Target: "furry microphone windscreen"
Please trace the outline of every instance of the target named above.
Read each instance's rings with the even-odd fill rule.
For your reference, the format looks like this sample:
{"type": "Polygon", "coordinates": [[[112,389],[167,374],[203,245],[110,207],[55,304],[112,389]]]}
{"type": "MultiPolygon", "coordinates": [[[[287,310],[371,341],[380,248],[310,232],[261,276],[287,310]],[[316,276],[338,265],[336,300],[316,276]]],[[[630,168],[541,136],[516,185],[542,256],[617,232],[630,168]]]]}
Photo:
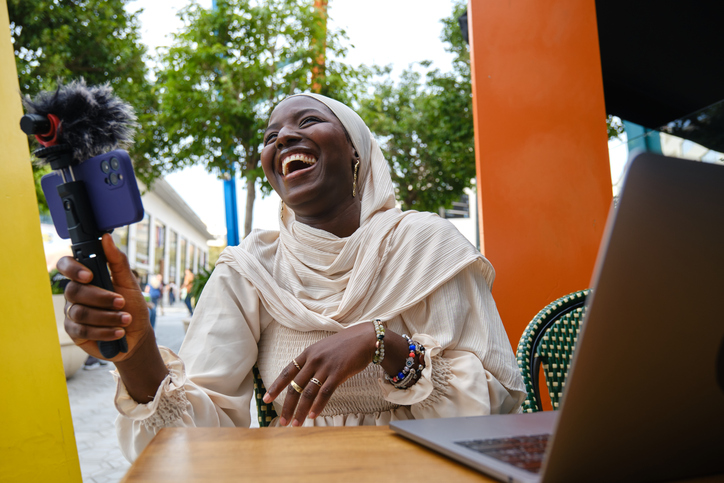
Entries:
{"type": "Polygon", "coordinates": [[[59,130],[59,142],[67,144],[72,148],[74,161],[81,162],[98,155],[115,149],[120,145],[131,144],[134,132],[136,117],[133,109],[130,105],[114,95],[112,87],[108,84],[97,86],[87,86],[84,80],[80,79],[65,85],[61,85],[53,92],[41,92],[33,99],[26,97],[22,100],[28,112],[45,116],[52,114],[58,117],[61,123],[59,130]]]}

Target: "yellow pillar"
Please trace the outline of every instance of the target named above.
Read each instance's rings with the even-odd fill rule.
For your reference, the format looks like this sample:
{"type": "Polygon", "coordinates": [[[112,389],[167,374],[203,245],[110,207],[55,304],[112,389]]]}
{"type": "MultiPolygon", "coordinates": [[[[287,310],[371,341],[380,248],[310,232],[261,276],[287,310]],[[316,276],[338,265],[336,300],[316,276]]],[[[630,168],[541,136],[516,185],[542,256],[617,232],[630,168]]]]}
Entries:
{"type": "Polygon", "coordinates": [[[0,482],[81,482],[81,476],[47,272],[44,257],[37,205],[26,137],[18,128],[22,111],[13,50],[9,33],[9,21],[6,1],[0,4],[0,146],[2,150],[0,161],[0,252],[2,259],[0,284],[0,482]]]}
{"type": "Polygon", "coordinates": [[[495,267],[497,273],[493,293],[511,343],[515,347],[527,323],[548,303],[568,293],[588,287],[612,196],[607,144],[604,99],[594,0],[470,0],[468,14],[470,38],[478,196],[482,251],[495,267]]]}

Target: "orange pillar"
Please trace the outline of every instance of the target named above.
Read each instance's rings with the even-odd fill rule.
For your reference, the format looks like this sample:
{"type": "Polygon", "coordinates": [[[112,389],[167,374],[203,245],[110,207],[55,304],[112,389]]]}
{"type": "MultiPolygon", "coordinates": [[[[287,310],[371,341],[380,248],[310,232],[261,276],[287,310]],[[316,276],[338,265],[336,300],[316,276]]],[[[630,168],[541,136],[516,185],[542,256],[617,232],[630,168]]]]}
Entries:
{"type": "Polygon", "coordinates": [[[493,292],[511,343],[515,347],[526,325],[540,309],[553,300],[570,292],[588,287],[612,196],[595,4],[594,0],[470,0],[468,11],[471,57],[481,251],[494,265],[497,274],[493,292]]]}

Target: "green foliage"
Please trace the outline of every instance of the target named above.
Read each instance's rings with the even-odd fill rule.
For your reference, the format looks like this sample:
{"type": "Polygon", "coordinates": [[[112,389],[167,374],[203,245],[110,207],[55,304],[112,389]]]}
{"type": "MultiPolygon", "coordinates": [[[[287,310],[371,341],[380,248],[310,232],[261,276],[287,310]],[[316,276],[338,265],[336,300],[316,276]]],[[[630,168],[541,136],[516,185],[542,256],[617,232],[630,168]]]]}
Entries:
{"type": "MultiPolygon", "coordinates": [[[[404,71],[398,84],[390,80],[390,68],[377,71],[378,78],[373,95],[361,101],[360,114],[376,136],[391,167],[391,173],[397,189],[397,196],[403,208],[437,212],[440,207],[449,207],[461,197],[464,188],[471,186],[471,181],[475,176],[474,139],[469,53],[456,20],[466,10],[466,3],[459,1],[450,17],[443,20],[442,40],[448,44],[447,49],[455,55],[452,72],[448,73],[432,70],[427,72],[423,84],[421,75],[411,68],[404,71]]],[[[430,63],[422,62],[420,67],[427,68],[430,63]]]]}
{"type": "MultiPolygon", "coordinates": [[[[386,158],[390,164],[392,177],[397,189],[397,197],[403,208],[437,212],[440,207],[450,208],[453,202],[459,200],[464,188],[470,187],[475,176],[474,131],[472,113],[472,92],[469,49],[462,36],[457,18],[467,9],[467,1],[456,0],[451,16],[442,20],[443,28],[441,38],[447,45],[446,49],[454,55],[452,72],[443,73],[438,70],[426,71],[424,77],[411,67],[403,73],[399,82],[395,83],[390,77],[390,68],[378,69],[372,95],[361,100],[360,114],[376,136],[386,158]]],[[[619,119],[609,116],[607,120],[609,138],[617,137],[624,131],[619,119]]],[[[427,68],[430,62],[421,62],[420,67],[427,68]]]]}
{"type": "MultiPolygon", "coordinates": [[[[153,130],[156,107],[155,94],[146,78],[146,67],[144,62],[145,48],[140,42],[138,13],[130,15],[123,7],[131,0],[8,0],[7,4],[21,93],[32,97],[42,90],[54,90],[59,81],[65,83],[83,76],[89,84],[110,83],[117,95],[134,106],[141,129],[137,132],[135,145],[129,149],[139,178],[148,183],[161,173],[153,163],[154,137],[159,135],[153,130]]],[[[39,197],[40,212],[47,211],[44,199],[39,197]]],[[[41,192],[37,182],[40,172],[36,166],[35,170],[37,191],[41,192]]]]}
{"type": "MultiPolygon", "coordinates": [[[[171,47],[161,58],[161,68],[157,74],[160,88],[161,114],[158,121],[167,134],[159,154],[167,170],[198,164],[204,165],[208,171],[218,174],[233,170],[247,180],[263,179],[263,172],[259,164],[264,130],[273,107],[287,95],[310,90],[313,82],[313,70],[323,52],[325,32],[318,12],[309,0],[270,0],[253,2],[248,0],[218,0],[216,10],[207,10],[194,3],[179,13],[184,25],[171,47]]],[[[340,63],[328,61],[323,73],[315,80],[321,84],[323,93],[345,101],[347,84],[357,75],[354,70],[340,63]]],[[[326,41],[327,56],[341,57],[345,51],[337,45],[342,33],[330,32],[326,41]]],[[[263,183],[262,190],[269,193],[270,185],[263,183]]]]}
{"type": "Polygon", "coordinates": [[[51,291],[53,295],[60,294],[64,294],[63,281],[67,282],[68,280],[60,274],[60,273],[57,269],[53,269],[49,274],[50,283],[51,287],[51,291]]]}
{"type": "Polygon", "coordinates": [[[209,268],[211,269],[200,268],[199,273],[195,275],[191,288],[190,293],[194,305],[197,303],[205,286],[207,283],[215,267],[209,268]]]}
{"type": "Polygon", "coordinates": [[[608,139],[618,139],[620,135],[624,133],[624,127],[622,121],[617,117],[611,116],[613,115],[608,115],[606,120],[607,128],[608,139]]]}

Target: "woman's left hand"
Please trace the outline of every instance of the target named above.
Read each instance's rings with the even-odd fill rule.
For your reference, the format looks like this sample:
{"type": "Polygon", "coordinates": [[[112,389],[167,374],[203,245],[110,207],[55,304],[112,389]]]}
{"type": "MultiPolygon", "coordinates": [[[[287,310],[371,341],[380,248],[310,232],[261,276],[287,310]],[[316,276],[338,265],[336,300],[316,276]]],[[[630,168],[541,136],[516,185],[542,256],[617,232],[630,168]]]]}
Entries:
{"type": "Polygon", "coordinates": [[[291,419],[293,426],[300,426],[307,417],[314,418],[319,415],[338,386],[367,367],[373,359],[375,350],[376,336],[372,322],[355,325],[322,340],[310,346],[294,359],[299,367],[292,361],[282,371],[278,378],[272,383],[263,399],[266,403],[270,403],[287,387],[287,392],[280,418],[280,424],[285,427],[291,419]],[[301,388],[301,393],[297,391],[292,383],[301,388]]]}

